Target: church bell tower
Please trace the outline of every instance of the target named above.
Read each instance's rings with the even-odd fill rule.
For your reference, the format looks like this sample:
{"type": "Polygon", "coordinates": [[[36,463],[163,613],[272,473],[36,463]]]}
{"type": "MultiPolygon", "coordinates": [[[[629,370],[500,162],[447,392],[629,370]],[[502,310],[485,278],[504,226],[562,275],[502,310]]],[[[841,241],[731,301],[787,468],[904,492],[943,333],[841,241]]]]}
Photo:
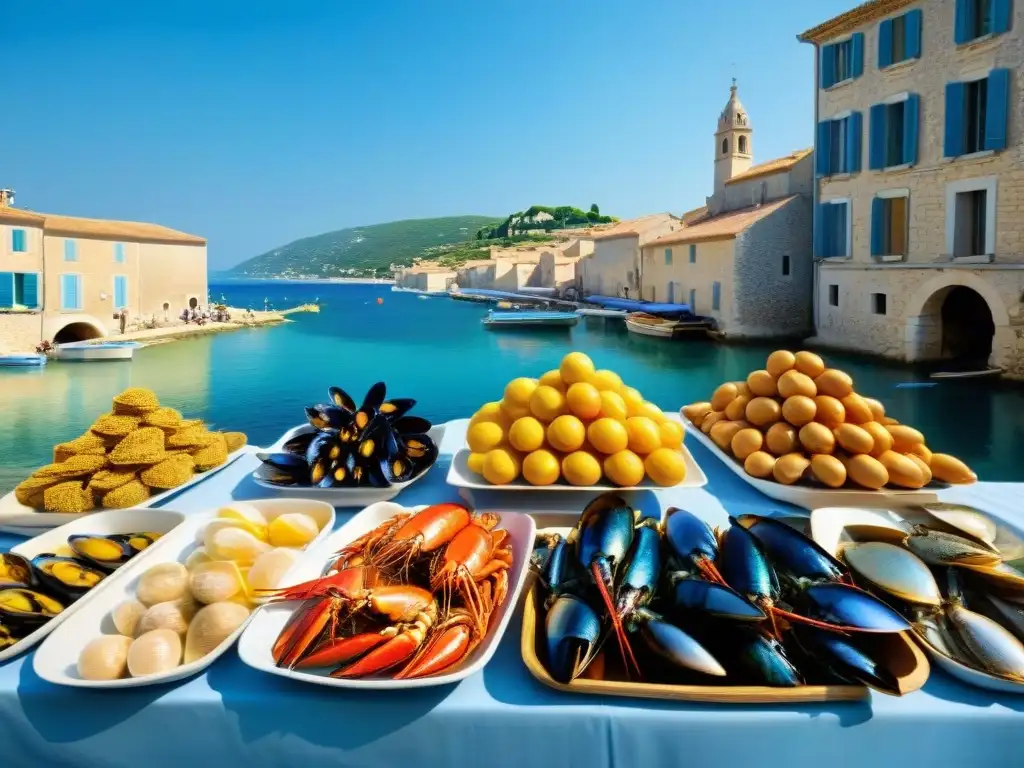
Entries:
{"type": "Polygon", "coordinates": [[[752,128],[746,111],[738,97],[736,79],[733,78],[729,99],[720,115],[715,136],[715,169],[714,192],[715,197],[720,199],[724,195],[725,183],[730,179],[748,170],[752,164],[752,128]]]}

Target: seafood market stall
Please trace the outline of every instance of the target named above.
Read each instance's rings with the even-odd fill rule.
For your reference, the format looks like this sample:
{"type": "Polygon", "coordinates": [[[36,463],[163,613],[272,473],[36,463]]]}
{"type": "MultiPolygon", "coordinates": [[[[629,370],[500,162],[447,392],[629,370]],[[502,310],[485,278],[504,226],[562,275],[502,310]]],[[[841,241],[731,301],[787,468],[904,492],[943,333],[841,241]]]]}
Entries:
{"type": "MultiPolygon", "coordinates": [[[[1018,765],[1024,698],[966,686],[935,666],[923,688],[901,697],[870,692],[866,700],[764,705],[725,705],[570,694],[542,685],[526,670],[520,650],[521,603],[486,668],[448,685],[397,690],[347,689],[310,685],[284,675],[266,675],[243,663],[234,647],[192,676],[153,686],[98,690],[50,684],[36,673],[31,651],[0,665],[0,734],[8,766],[41,765],[174,766],[192,763],[247,766],[312,765],[584,766],[787,765],[1018,765]]],[[[461,489],[445,483],[454,458],[465,445],[466,421],[445,424],[437,461],[420,481],[403,488],[394,501],[406,506],[466,501],[462,493],[471,493],[477,511],[537,512],[537,525],[571,525],[593,492],[504,493],[461,489]]],[[[686,439],[692,455],[707,476],[707,485],[631,492],[636,504],[646,510],[679,506],[718,526],[728,526],[728,516],[804,511],[765,496],[746,483],[704,444],[686,439]]],[[[233,464],[153,506],[196,516],[231,501],[267,499],[269,489],[252,478],[261,461],[245,451],[233,464]]],[[[995,517],[1024,526],[1019,506],[1022,485],[979,483],[938,492],[942,500],[972,505],[995,517]]],[[[344,524],[357,509],[338,509],[336,527],[344,524]]],[[[0,538],[5,550],[24,539],[4,534],[0,538]]],[[[80,613],[56,631],[71,630],[80,613]]]]}

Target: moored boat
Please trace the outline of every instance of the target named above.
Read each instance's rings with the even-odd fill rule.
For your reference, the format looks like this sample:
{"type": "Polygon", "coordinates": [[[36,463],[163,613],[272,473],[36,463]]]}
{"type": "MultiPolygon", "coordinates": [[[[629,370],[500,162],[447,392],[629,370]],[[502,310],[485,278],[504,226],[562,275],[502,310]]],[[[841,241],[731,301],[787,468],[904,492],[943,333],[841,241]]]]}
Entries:
{"type": "Polygon", "coordinates": [[[132,341],[94,342],[74,342],[57,345],[56,354],[59,360],[83,362],[125,360],[131,360],[136,349],[142,346],[139,342],[132,341]]]}
{"type": "Polygon", "coordinates": [[[0,367],[37,367],[45,365],[47,361],[46,355],[38,354],[5,354],[0,356],[0,367]]]}
{"type": "Polygon", "coordinates": [[[710,326],[709,322],[703,318],[693,318],[685,320],[675,320],[638,312],[627,315],[625,319],[627,330],[635,334],[664,338],[678,338],[686,336],[705,336],[710,326]]]}
{"type": "Polygon", "coordinates": [[[936,379],[967,379],[996,377],[1000,376],[1003,372],[1002,368],[992,367],[980,369],[957,371],[940,371],[931,373],[929,378],[936,379]]]}
{"type": "Polygon", "coordinates": [[[573,312],[533,311],[489,311],[487,316],[481,322],[486,329],[512,328],[569,328],[577,324],[579,317],[573,312]]]}
{"type": "Polygon", "coordinates": [[[624,318],[630,313],[626,310],[612,309],[608,308],[586,307],[581,307],[576,310],[576,314],[582,316],[612,318],[624,318]]]}

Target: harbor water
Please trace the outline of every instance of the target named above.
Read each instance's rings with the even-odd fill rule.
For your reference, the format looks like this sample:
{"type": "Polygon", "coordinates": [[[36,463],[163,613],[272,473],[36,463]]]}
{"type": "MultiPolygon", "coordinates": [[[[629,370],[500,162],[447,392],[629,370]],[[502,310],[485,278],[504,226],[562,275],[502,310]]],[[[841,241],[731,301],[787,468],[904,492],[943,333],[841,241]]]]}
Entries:
{"type": "MultiPolygon", "coordinates": [[[[724,345],[711,342],[673,342],[630,335],[620,319],[584,318],[572,329],[485,332],[480,324],[488,305],[394,292],[386,285],[227,281],[211,284],[211,295],[236,307],[262,309],[267,299],[277,310],[318,300],[323,306],[319,314],[298,314],[282,326],[246,329],[153,345],[137,351],[131,363],[52,363],[42,369],[0,369],[0,490],[8,490],[35,468],[51,460],[52,445],[80,435],[100,415],[110,410],[110,398],[129,385],[152,388],[164,403],[222,429],[246,431],[252,444],[266,445],[303,420],[302,406],[325,401],[329,385],[339,385],[359,401],[368,386],[382,379],[392,395],[417,399],[415,413],[437,422],[471,415],[484,402],[500,399],[505,383],[517,376],[537,376],[556,366],[566,351],[579,350],[591,355],[598,367],[612,369],[666,411],[709,396],[717,385],[762,367],[775,345],[724,345]]],[[[852,374],[858,392],[882,400],[893,417],[922,429],[933,450],[952,453],[967,461],[984,481],[1024,481],[1024,464],[1015,453],[1024,442],[1024,389],[987,380],[932,382],[908,367],[825,352],[826,362],[852,374]]]]}

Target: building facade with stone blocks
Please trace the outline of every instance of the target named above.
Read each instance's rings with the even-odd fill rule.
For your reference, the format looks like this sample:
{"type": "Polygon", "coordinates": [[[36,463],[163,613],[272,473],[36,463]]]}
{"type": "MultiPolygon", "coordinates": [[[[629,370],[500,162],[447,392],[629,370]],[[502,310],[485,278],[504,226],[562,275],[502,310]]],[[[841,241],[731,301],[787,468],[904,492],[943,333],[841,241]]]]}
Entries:
{"type": "Polygon", "coordinates": [[[683,225],[680,219],[668,213],[660,213],[620,222],[592,237],[593,251],[579,259],[576,264],[577,283],[582,295],[628,296],[635,299],[640,295],[641,283],[641,248],[659,237],[681,230],[683,225]]]}
{"type": "Polygon", "coordinates": [[[1021,75],[1024,58],[1024,4],[1018,0],[873,0],[799,35],[816,50],[815,277],[814,325],[820,343],[911,361],[951,360],[958,366],[996,366],[1014,378],[1024,378],[1024,98],[1021,75]]]}

